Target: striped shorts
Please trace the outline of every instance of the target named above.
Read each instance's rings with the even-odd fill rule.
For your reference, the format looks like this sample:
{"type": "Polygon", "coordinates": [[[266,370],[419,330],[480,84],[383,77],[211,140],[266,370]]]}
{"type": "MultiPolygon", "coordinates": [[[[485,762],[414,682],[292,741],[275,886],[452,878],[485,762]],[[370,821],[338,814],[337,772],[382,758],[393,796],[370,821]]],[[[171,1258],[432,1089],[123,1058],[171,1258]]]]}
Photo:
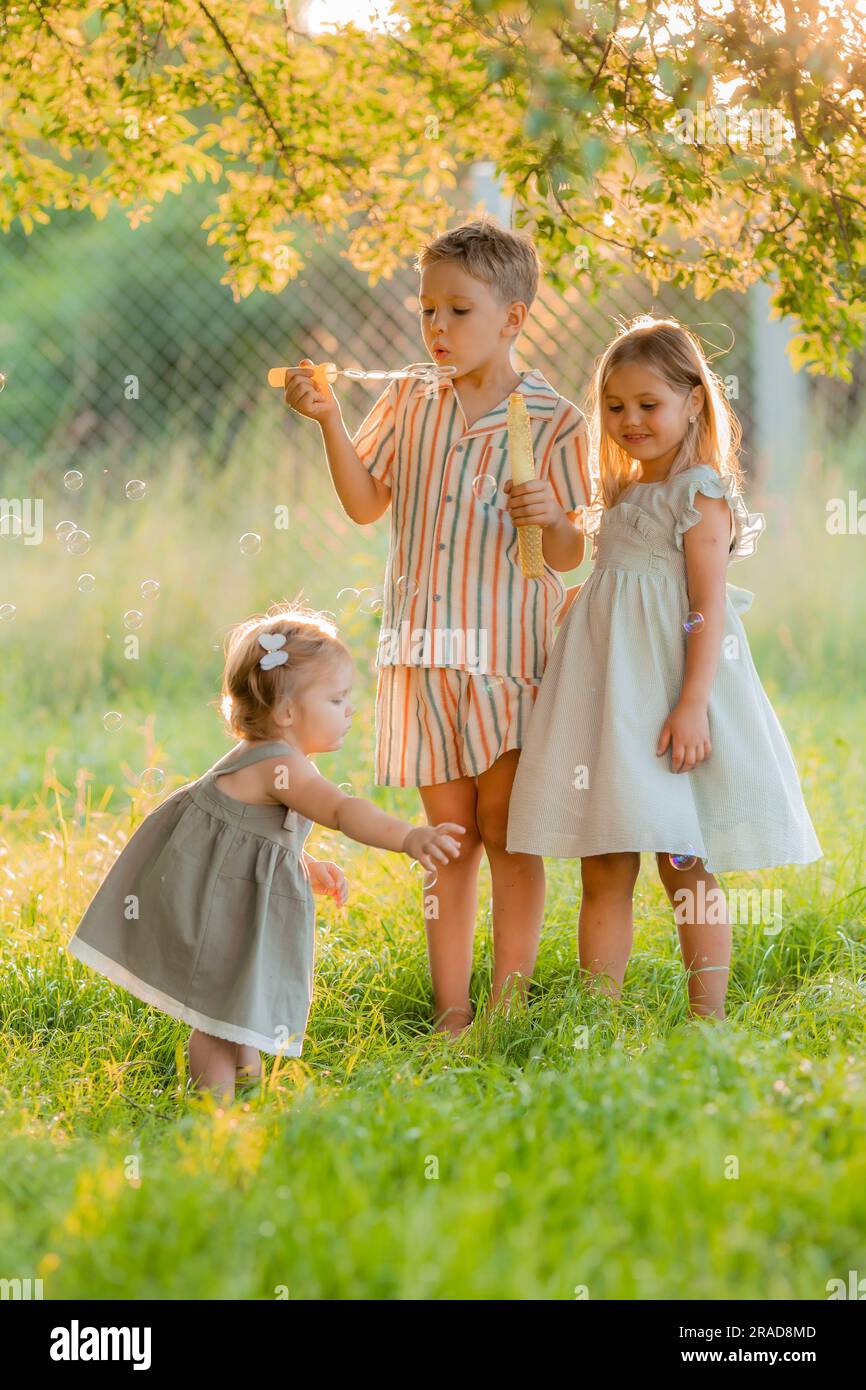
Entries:
{"type": "Polygon", "coordinates": [[[424,786],[445,783],[466,776],[476,776],[490,768],[503,753],[522,746],[541,679],[479,674],[451,668],[386,665],[378,669],[376,701],[376,740],[375,779],[377,786],[424,786]]]}

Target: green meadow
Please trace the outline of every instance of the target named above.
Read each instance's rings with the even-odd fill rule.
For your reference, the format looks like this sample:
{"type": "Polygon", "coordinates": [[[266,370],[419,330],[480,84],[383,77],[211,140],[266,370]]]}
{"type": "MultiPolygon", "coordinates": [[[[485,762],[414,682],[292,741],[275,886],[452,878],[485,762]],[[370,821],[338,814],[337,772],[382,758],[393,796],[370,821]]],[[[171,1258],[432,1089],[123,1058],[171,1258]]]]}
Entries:
{"type": "MultiPolygon", "coordinates": [[[[87,458],[83,488],[68,492],[60,474],[4,476],[5,495],[44,497],[43,543],[0,537],[0,599],[17,609],[0,627],[0,689],[4,729],[0,839],[3,1071],[0,1080],[0,1276],[43,1279],[45,1298],[825,1299],[828,1280],[866,1272],[866,768],[866,653],[862,625],[866,541],[826,534],[826,501],[856,486],[837,459],[816,460],[795,494],[766,499],[768,527],[754,559],[731,567],[730,580],[757,595],[745,622],[758,668],[792,745],[825,858],[812,866],[722,877],[725,888],[782,890],[782,930],[749,921],[737,926],[726,1023],[690,1022],[673,919],[647,855],[638,888],[635,950],[620,1003],[585,993],[576,960],[579,865],[549,861],[546,925],[529,1003],[478,1020],[458,1041],[434,1036],[418,878],[407,860],[314,831],[309,847],[342,862],[352,882],[348,907],[318,906],[316,995],[302,1059],[267,1059],[264,1084],[223,1109],[186,1093],[186,1029],[68,957],[64,947],[90,897],[136,824],[171,789],[202,774],[229,746],[216,706],[225,628],[278,599],[299,597],[335,614],[357,661],[357,719],[343,751],[318,760],[322,772],[393,811],[420,820],[416,794],[373,787],[373,658],[379,618],[338,593],[381,583],[388,523],[358,530],[343,517],[318,466],[298,491],[293,450],[254,420],[221,471],[179,446],[158,460],[87,458]],[[88,552],[70,556],[54,531],[70,518],[93,537],[88,552]],[[147,482],[143,498],[126,497],[128,479],[147,482]],[[262,538],[251,555],[239,543],[249,531],[262,538]],[[289,527],[275,527],[275,508],[287,505],[289,527]]],[[[473,998],[483,1007],[492,969],[488,877],[480,891],[473,998]]]]}

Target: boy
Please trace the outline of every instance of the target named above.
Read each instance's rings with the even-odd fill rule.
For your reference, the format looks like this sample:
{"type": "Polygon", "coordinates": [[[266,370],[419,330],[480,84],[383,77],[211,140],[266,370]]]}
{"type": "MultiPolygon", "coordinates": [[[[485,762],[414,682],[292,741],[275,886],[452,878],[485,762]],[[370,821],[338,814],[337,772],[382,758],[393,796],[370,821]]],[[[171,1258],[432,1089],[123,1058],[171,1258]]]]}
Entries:
{"type": "Polygon", "coordinates": [[[590,501],[586,420],[576,407],[556,393],[537,370],[518,374],[510,355],[537,291],[540,261],[531,240],[482,217],[433,240],[418,255],[420,313],[423,342],[435,364],[456,366],[456,373],[432,386],[411,378],[390,383],[351,439],[345,429],[336,397],[312,384],[310,361],[286,373],[285,403],[320,425],[334,487],[347,515],[359,524],[370,524],[391,507],[391,541],[385,581],[376,704],[376,784],[418,787],[429,823],[453,822],[466,827],[458,858],[439,868],[435,882],[438,917],[426,929],[438,1028],[457,1034],[471,1022],[470,985],[479,865],[486,851],[491,870],[494,970],[491,1006],[533,974],[546,892],[542,858],[505,852],[509,798],[524,733],[552,642],[553,625],[565,593],[557,573],[580,565],[585,550],[576,510],[590,501]],[[513,489],[509,479],[506,406],[510,392],[522,393],[529,413],[537,478],[513,489]],[[525,580],[520,569],[516,526],[541,526],[545,577],[525,580]]]}

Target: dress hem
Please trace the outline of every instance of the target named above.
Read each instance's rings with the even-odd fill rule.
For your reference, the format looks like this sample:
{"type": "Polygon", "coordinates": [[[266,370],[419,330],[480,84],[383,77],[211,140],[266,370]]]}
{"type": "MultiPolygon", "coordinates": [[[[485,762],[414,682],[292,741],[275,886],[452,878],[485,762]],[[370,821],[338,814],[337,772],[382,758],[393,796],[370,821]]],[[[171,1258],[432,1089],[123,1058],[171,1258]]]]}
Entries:
{"type": "MultiPolygon", "coordinates": [[[[639,848],[632,846],[587,850],[577,848],[574,841],[566,841],[559,838],[530,845],[507,842],[507,853],[525,853],[547,858],[566,859],[581,859],[607,853],[647,853],[658,854],[679,852],[671,849],[643,845],[639,848]]],[[[716,860],[710,864],[709,857],[694,850],[695,858],[702,859],[707,873],[747,872],[789,866],[799,867],[816,862],[825,856],[820,848],[818,853],[801,858],[782,858],[759,862],[743,862],[741,857],[735,862],[716,860]]]]}
{"type": "Polygon", "coordinates": [[[79,937],[73,936],[66,948],[69,953],[151,1006],[210,1035],[229,1041],[250,1046],[274,1056],[298,1057],[302,1054],[303,1039],[292,1040],[284,1046],[275,1049],[272,1038],[242,1027],[206,1016],[137,977],[118,963],[79,937]]]}

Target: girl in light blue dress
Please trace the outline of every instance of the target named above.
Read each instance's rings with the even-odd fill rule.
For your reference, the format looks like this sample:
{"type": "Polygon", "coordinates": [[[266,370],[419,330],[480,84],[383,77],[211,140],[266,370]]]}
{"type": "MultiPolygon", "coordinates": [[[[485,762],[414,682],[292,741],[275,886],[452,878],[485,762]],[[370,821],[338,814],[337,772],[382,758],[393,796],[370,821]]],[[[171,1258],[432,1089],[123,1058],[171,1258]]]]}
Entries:
{"type": "Polygon", "coordinates": [[[661,879],[675,911],[693,1014],[723,1017],[731,946],[726,900],[713,873],[812,862],[822,854],[802,794],[791,748],[757,675],[741,619],[754,595],[725,582],[728,563],[752,555],[765,521],[744,506],[737,455],[740,427],[695,337],[676,321],[642,318],[616,337],[599,360],[593,388],[599,479],[585,529],[593,538],[594,569],[567,612],[543,678],[516,773],[508,826],[507,851],[582,859],[582,897],[579,921],[580,962],[606,993],[619,994],[632,945],[632,899],[642,851],[655,852],[661,879]]]}

